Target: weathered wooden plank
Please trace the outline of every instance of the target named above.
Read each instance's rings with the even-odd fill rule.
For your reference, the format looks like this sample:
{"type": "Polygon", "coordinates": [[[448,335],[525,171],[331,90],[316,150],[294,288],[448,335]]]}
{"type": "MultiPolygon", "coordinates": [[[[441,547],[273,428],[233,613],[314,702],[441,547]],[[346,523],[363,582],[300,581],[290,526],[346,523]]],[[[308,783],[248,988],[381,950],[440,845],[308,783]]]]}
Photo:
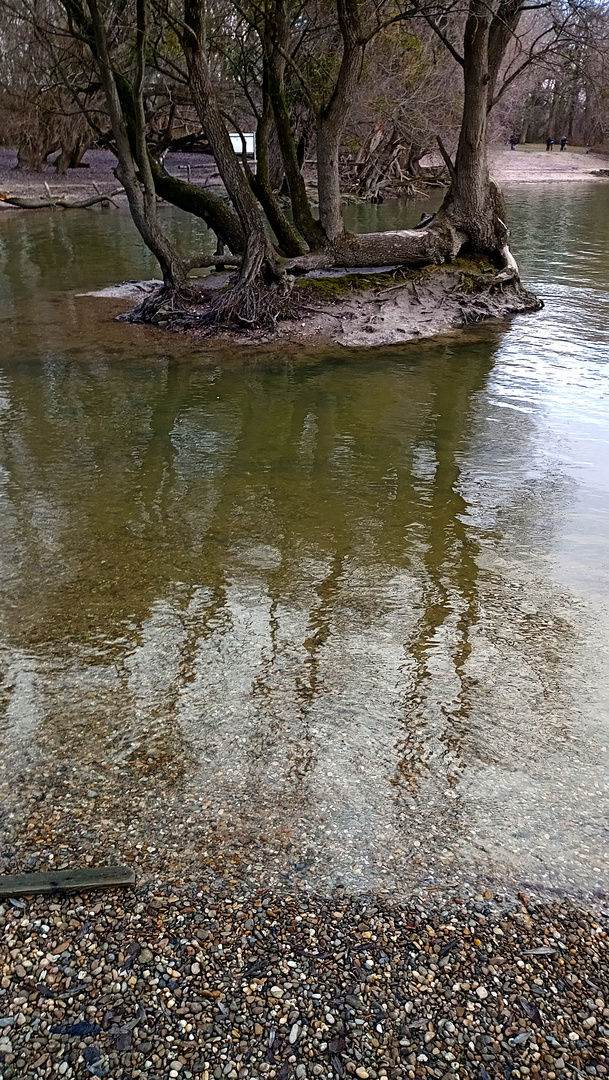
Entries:
{"type": "Polygon", "coordinates": [[[135,874],[133,868],[126,866],[101,866],[103,867],[34,873],[18,875],[0,875],[0,897],[13,897],[25,895],[81,891],[131,885],[135,884],[135,874]]]}

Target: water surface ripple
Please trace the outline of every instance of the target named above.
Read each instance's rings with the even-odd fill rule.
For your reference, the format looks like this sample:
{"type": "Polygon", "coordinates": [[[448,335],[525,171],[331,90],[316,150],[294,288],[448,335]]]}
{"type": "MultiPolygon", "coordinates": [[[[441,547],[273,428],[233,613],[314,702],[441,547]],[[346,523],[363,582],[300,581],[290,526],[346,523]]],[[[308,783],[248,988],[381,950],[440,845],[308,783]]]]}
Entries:
{"type": "MultiPolygon", "coordinates": [[[[209,353],[182,340],[110,320],[120,304],[77,296],[78,292],[155,271],[122,214],[4,215],[0,224],[3,353],[0,364],[0,775],[3,803],[0,869],[126,858],[166,874],[195,875],[203,869],[314,889],[462,889],[473,880],[585,893],[606,891],[609,876],[607,525],[609,509],[609,285],[606,189],[517,191],[510,197],[515,243],[526,279],[545,299],[544,311],[427,344],[363,352],[273,349],[209,353]]],[[[421,206],[385,206],[352,212],[358,227],[391,227],[402,214],[419,217],[421,206]]],[[[171,227],[182,242],[204,244],[176,214],[171,227]]]]}

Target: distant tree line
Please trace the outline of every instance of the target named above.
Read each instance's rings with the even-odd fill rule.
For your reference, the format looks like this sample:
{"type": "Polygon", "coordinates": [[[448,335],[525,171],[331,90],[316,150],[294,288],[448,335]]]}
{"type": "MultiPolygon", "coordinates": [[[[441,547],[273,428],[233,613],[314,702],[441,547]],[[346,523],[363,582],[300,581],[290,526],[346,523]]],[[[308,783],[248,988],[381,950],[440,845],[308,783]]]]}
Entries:
{"type": "Polygon", "coordinates": [[[604,142],[607,122],[609,14],[604,6],[585,0],[221,0],[1,0],[3,45],[0,66],[0,113],[4,143],[16,146],[22,167],[38,168],[55,153],[60,172],[77,166],[91,144],[110,148],[117,157],[116,175],[125,188],[133,220],[162,269],[165,289],[142,305],[138,317],[149,319],[168,294],[183,290],[192,268],[219,264],[235,266],[236,275],[209,318],[253,324],[269,314],[296,274],[315,267],[442,263],[466,248],[489,256],[506,279],[517,275],[501,195],[489,177],[486,150],[489,133],[532,139],[552,135],[604,142]],[[423,155],[438,146],[451,183],[440,212],[419,229],[355,236],[345,228],[342,212],[343,188],[378,193],[389,180],[406,181],[420,174],[423,155]],[[178,252],[163,228],[157,208],[159,197],[204,220],[222,244],[216,255],[178,252]],[[227,196],[169,174],[164,165],[167,149],[194,140],[212,153],[227,196]],[[234,149],[229,133],[256,132],[256,167],[234,149]],[[314,162],[316,189],[313,200],[304,165],[314,162]]]}

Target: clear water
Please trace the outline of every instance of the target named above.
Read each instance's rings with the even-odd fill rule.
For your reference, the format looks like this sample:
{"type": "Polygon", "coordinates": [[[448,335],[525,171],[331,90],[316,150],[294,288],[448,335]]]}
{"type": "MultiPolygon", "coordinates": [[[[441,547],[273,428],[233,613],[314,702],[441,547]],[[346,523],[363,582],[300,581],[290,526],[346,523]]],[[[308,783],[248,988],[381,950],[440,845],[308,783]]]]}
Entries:
{"type": "MultiPolygon", "coordinates": [[[[580,893],[605,892],[609,878],[608,556],[609,230],[606,186],[517,191],[509,199],[515,246],[525,279],[546,301],[542,312],[468,330],[454,340],[358,352],[277,348],[217,350],[112,320],[124,302],[79,296],[84,291],[157,272],[123,213],[5,214],[0,219],[0,582],[0,701],[1,869],[132,859],[143,869],[187,877],[213,866],[220,873],[318,889],[461,889],[476,880],[580,893]]],[[[385,205],[351,210],[353,228],[380,228],[412,224],[422,207],[385,205]]],[[[206,243],[205,230],[170,217],[176,239],[191,249],[206,243]]]]}

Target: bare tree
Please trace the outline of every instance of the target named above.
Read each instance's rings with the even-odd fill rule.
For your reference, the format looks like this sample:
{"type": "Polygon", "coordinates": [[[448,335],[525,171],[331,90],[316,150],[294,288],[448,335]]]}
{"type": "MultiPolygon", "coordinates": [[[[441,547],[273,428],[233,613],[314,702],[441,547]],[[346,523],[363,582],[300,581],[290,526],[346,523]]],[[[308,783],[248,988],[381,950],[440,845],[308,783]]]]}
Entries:
{"type": "MultiPolygon", "coordinates": [[[[161,265],[165,287],[137,310],[136,318],[153,318],[158,307],[184,290],[190,268],[227,261],[237,268],[230,286],[209,303],[209,321],[251,324],[278,311],[296,275],[312,268],[398,264],[414,266],[451,261],[463,250],[483,254],[495,264],[498,281],[517,280],[518,268],[511,252],[503,198],[488,174],[487,141],[490,110],[565,32],[572,17],[572,5],[562,13],[521,0],[466,0],[463,9],[449,0],[221,0],[211,13],[203,0],[56,0],[53,19],[40,15],[36,0],[0,0],[23,12],[53,58],[53,70],[86,113],[99,139],[113,148],[135,225],[161,265]],[[439,55],[442,75],[456,99],[458,77],[462,107],[455,161],[439,143],[452,182],[442,206],[433,219],[412,230],[354,235],[343,224],[340,178],[341,151],[354,106],[369,75],[365,64],[392,47],[391,29],[405,25],[431,55],[439,55]],[[175,86],[191,103],[212,150],[229,199],[168,175],[161,152],[172,123],[171,92],[159,92],[159,84],[175,86]],[[155,206],[158,195],[203,218],[230,250],[228,255],[179,254],[162,229],[155,206]],[[302,142],[294,117],[306,115],[315,129],[319,216],[315,214],[302,170],[302,142]],[[244,122],[257,124],[259,165],[253,174],[244,155],[235,154],[228,131],[244,122]],[[289,198],[288,214],[271,181],[270,152],[273,142],[279,150],[289,198]],[[85,97],[95,80],[103,89],[111,131],[88,111],[85,97]],[[72,77],[75,62],[84,52],[89,56],[94,78],[72,77]],[[276,234],[272,240],[264,216],[276,234]]],[[[438,80],[418,71],[418,101],[433,84],[435,101],[442,100],[438,80]]],[[[403,63],[415,69],[412,50],[402,50],[403,63]]],[[[404,114],[407,90],[399,105],[404,114]]]]}

